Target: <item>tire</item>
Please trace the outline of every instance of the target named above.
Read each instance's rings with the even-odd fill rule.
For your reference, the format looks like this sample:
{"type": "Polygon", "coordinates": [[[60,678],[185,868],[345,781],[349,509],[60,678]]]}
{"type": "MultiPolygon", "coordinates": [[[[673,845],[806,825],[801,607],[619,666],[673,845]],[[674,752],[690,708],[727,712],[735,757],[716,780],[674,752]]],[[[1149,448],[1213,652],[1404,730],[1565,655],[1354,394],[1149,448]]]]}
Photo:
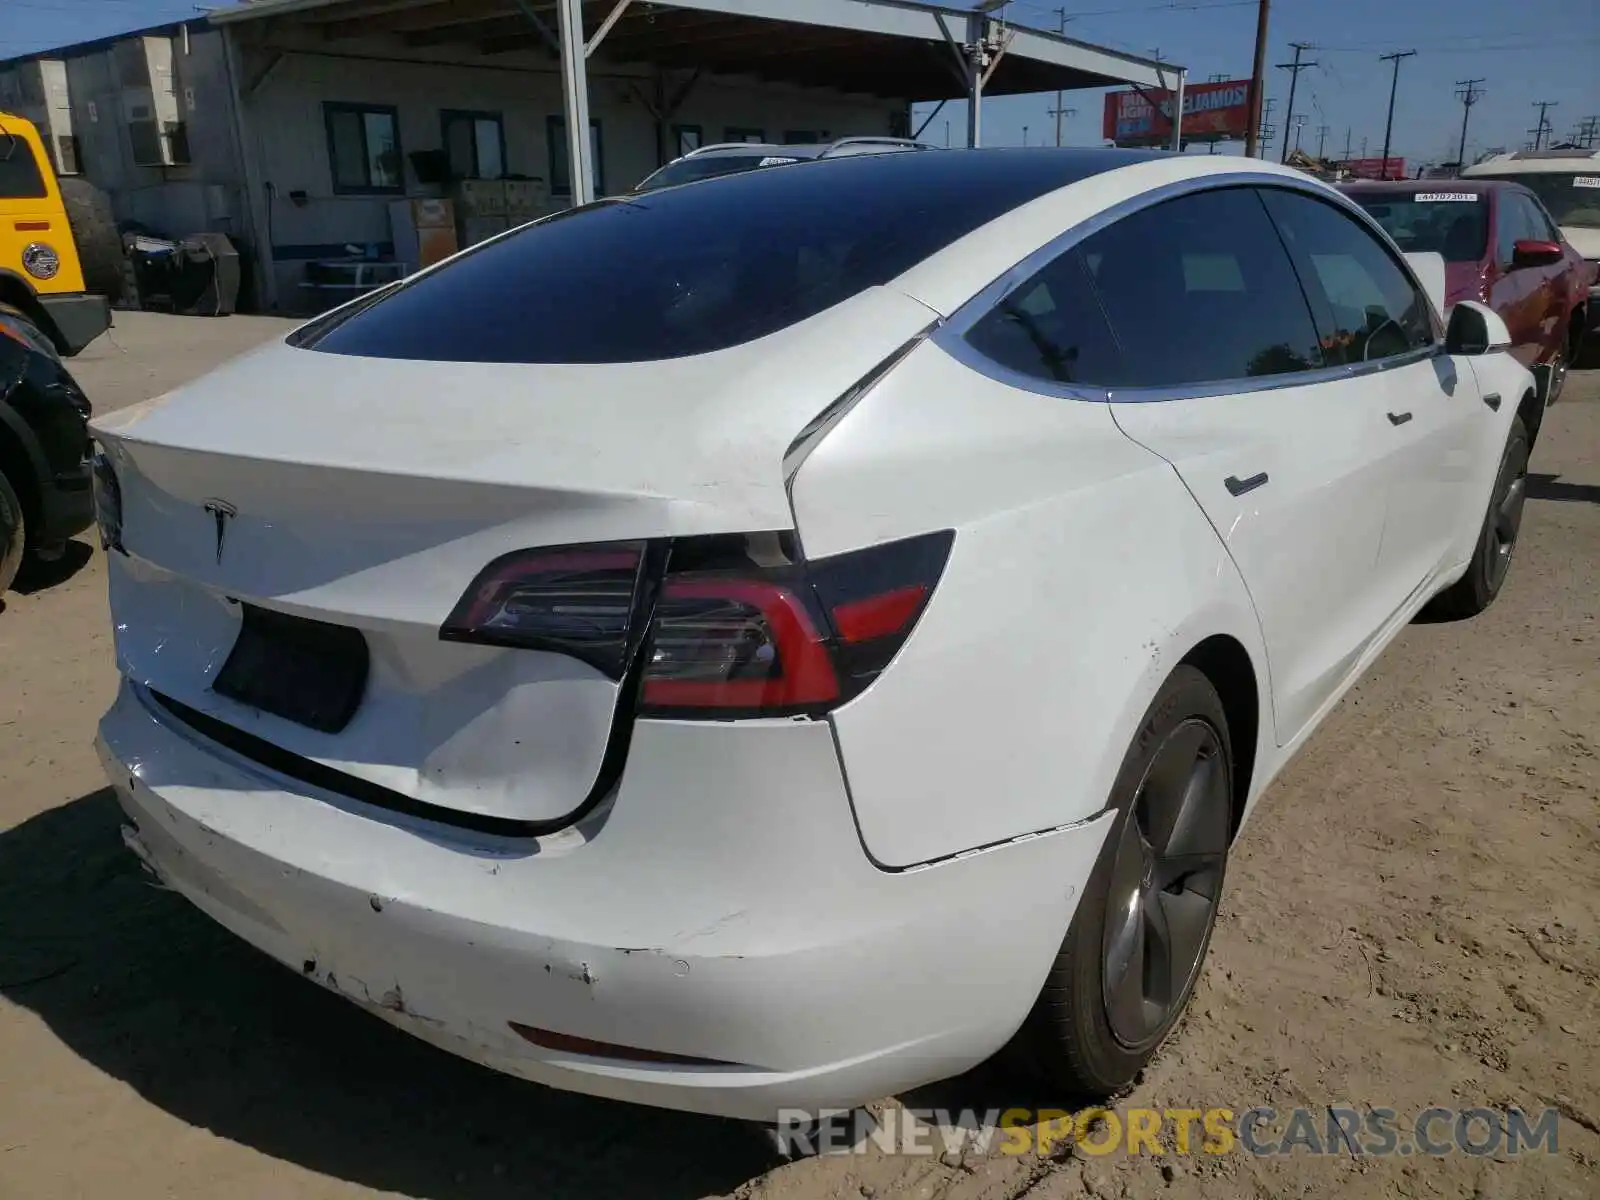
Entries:
{"type": "Polygon", "coordinates": [[[14,489],[4,474],[0,474],[0,598],[10,588],[23,563],[27,532],[22,505],[14,489]]]}
{"type": "Polygon", "coordinates": [[[1147,713],[1119,771],[1110,799],[1117,816],[1038,1000],[1008,1051],[1012,1061],[1078,1098],[1104,1098],[1130,1083],[1176,1025],[1191,997],[1208,949],[1224,878],[1232,826],[1233,758],[1224,708],[1211,682],[1196,668],[1182,665],[1168,678],[1147,713]],[[1160,929],[1182,953],[1169,955],[1162,971],[1160,929]]]}
{"type": "Polygon", "coordinates": [[[1568,377],[1570,365],[1570,344],[1566,338],[1539,372],[1539,378],[1544,397],[1544,405],[1548,408],[1560,399],[1568,377]]]}
{"type": "Polygon", "coordinates": [[[1485,516],[1468,570],[1462,578],[1435,598],[1428,607],[1428,615],[1445,620],[1462,620],[1476,616],[1489,607],[1498,595],[1508,574],[1519,533],[1526,496],[1526,484],[1530,442],[1526,427],[1520,417],[1514,419],[1485,516]]]}
{"type": "Polygon", "coordinates": [[[87,292],[106,296],[114,304],[121,299],[125,283],[123,246],[107,193],[82,178],[59,178],[59,188],[81,265],[87,292]]]}

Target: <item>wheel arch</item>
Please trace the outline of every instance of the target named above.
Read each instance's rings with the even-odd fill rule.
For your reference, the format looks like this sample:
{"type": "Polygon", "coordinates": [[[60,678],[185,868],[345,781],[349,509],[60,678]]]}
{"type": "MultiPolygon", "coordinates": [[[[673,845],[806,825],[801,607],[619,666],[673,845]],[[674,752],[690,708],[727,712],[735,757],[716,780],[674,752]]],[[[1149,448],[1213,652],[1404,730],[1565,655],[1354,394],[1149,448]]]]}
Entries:
{"type": "Polygon", "coordinates": [[[36,453],[30,444],[31,438],[14,412],[0,400],[0,470],[15,491],[22,505],[24,519],[32,526],[40,519],[39,470],[36,453]]]}
{"type": "Polygon", "coordinates": [[[1539,398],[1536,389],[1529,389],[1522,397],[1518,405],[1517,414],[1528,433],[1530,450],[1536,444],[1545,411],[1545,405],[1539,398]]]}
{"type": "Polygon", "coordinates": [[[1232,834],[1237,835],[1244,817],[1255,771],[1261,724],[1261,692],[1260,681],[1248,650],[1240,641],[1226,633],[1205,638],[1183,658],[1182,663],[1196,667],[1206,676],[1218,693],[1229,725],[1228,732],[1233,754],[1232,804],[1232,834]]]}
{"type": "Polygon", "coordinates": [[[7,269],[0,269],[0,305],[8,305],[18,310],[42,332],[56,348],[58,353],[65,353],[64,342],[59,330],[39,300],[35,289],[21,275],[7,269]]]}

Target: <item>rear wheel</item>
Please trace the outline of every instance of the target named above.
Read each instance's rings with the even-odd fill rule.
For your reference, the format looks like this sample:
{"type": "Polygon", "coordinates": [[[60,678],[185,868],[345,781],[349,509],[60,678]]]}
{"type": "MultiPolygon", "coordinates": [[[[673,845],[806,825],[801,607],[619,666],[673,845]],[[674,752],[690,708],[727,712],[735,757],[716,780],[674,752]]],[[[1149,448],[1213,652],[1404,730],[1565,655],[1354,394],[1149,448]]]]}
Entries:
{"type": "Polygon", "coordinates": [[[86,291],[106,296],[113,304],[121,299],[125,282],[123,247],[109,197],[104,191],[83,179],[68,177],[59,180],[59,189],[83,273],[86,291]]]}
{"type": "Polygon", "coordinates": [[[1547,407],[1558,401],[1564,389],[1570,366],[1570,355],[1569,342],[1565,338],[1541,372],[1544,394],[1544,403],[1547,407]]]}
{"type": "Polygon", "coordinates": [[[27,533],[22,506],[15,490],[4,474],[0,472],[0,597],[10,588],[23,562],[27,533]]]}
{"type": "Polygon", "coordinates": [[[1126,1085],[1147,1062],[1178,1021],[1191,996],[1212,935],[1222,888],[1232,825],[1233,760],[1224,708],[1210,681],[1196,669],[1184,665],[1164,683],[1126,756],[1110,799],[1117,816],[1040,997],[1012,1047],[1012,1055],[1052,1083],[1086,1096],[1104,1096],[1126,1085]]]}
{"type": "Polygon", "coordinates": [[[1519,534],[1526,497],[1530,440],[1520,416],[1514,420],[1473,557],[1466,573],[1461,579],[1434,599],[1429,608],[1430,614],[1447,619],[1464,619],[1476,616],[1494,602],[1507,577],[1519,534]]]}

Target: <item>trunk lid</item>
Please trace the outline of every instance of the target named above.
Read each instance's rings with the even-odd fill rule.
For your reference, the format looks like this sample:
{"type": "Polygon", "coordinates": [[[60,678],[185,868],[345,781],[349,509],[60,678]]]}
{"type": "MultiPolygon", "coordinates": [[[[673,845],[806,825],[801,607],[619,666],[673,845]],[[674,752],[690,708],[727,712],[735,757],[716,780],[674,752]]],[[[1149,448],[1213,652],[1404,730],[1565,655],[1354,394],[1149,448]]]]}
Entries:
{"type": "Polygon", "coordinates": [[[125,556],[112,554],[112,603],[120,668],[138,683],[297,757],[424,805],[536,825],[561,824],[590,796],[611,739],[621,686],[598,670],[561,654],[440,641],[439,628],[482,568],[512,550],[583,543],[793,528],[782,465],[789,444],[812,418],[934,318],[928,309],[898,292],[878,287],[781,333],[714,354],[652,363],[571,366],[394,361],[269,345],[168,396],[97,418],[92,427],[118,475],[125,556]],[[352,720],[337,732],[325,732],[234,701],[213,687],[251,607],[358,629],[370,651],[367,683],[352,720]]]}

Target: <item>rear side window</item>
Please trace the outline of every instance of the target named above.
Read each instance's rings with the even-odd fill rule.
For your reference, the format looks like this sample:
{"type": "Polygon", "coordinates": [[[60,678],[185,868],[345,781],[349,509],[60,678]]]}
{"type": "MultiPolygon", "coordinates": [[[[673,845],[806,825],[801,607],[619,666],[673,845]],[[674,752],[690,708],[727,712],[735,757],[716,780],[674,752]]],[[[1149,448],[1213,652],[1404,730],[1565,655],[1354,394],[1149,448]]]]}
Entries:
{"type": "Polygon", "coordinates": [[[1436,338],[1429,299],[1380,240],[1355,217],[1320,199],[1281,189],[1263,189],[1262,196],[1299,267],[1321,326],[1321,343],[1327,363],[1333,366],[1359,364],[1402,354],[1431,345],[1436,338]]]}
{"type": "Polygon", "coordinates": [[[1079,252],[1122,352],[1103,379],[1091,380],[1111,386],[1156,387],[1218,382],[1310,370],[1322,366],[1316,330],[1293,268],[1257,196],[1246,188],[1211,190],[1180,197],[1127,216],[1081,243],[1079,252]]]}
{"type": "Polygon", "coordinates": [[[1034,378],[1063,383],[1106,384],[1122,376],[1121,355],[1078,252],[1075,248],[1062,255],[1005,298],[966,335],[970,345],[996,363],[1034,378]]]}
{"type": "Polygon", "coordinates": [[[929,153],[848,158],[745,173],[702,186],[666,190],[574,209],[480,246],[442,268],[307,327],[290,341],[326,352],[397,359],[470,362],[599,363],[650,361],[714,352],[772,334],[896,277],[951,242],[1019,205],[1086,176],[1135,160],[1126,156],[1023,153],[979,161],[968,155],[929,153]]]}
{"type": "Polygon", "coordinates": [[[0,130],[0,199],[40,199],[47,195],[44,179],[28,142],[20,136],[0,130]]]}

